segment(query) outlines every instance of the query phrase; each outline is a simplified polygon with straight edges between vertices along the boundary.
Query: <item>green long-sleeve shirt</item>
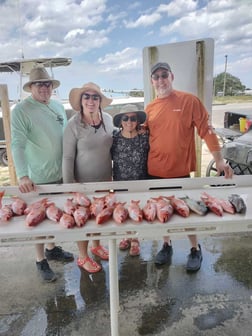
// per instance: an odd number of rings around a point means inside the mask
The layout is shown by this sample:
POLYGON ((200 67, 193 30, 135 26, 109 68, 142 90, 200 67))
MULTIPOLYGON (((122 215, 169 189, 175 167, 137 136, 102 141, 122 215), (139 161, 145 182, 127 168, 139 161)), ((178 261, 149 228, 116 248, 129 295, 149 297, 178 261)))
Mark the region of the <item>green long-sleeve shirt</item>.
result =
POLYGON ((63 133, 67 120, 66 114, 63 105, 56 100, 52 100, 47 104, 43 104, 35 100, 31 96, 16 105, 11 114, 11 143, 12 153, 16 171, 17 177, 29 176, 36 184, 50 183, 58 181, 62 178, 62 141, 63 133))

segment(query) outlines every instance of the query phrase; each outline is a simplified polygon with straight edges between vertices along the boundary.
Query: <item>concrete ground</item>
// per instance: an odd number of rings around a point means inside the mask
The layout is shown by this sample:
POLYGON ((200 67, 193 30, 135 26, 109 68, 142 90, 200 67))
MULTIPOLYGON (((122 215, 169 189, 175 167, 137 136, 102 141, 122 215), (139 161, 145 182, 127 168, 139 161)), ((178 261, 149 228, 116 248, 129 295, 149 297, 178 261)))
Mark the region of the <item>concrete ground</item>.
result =
MULTIPOLYGON (((167 265, 157 268, 153 262, 155 256, 161 246, 161 241, 141 241, 141 255, 137 257, 130 257, 127 252, 118 252, 120 300, 119 327, 119 336, 137 335, 176 336, 219 336, 250 336, 252 327, 252 235, 247 234, 239 235, 212 236, 200 238, 203 254, 203 263, 200 271, 195 274, 188 274, 185 270, 186 257, 189 252, 189 242, 186 238, 173 241, 174 252, 171 265, 167 265)), ((1 247, 0 272, 0 336, 7 336, 110 336, 109 286, 108 263, 102 261, 103 271, 93 275, 79 269, 75 262, 65 264, 49 262, 58 277, 55 283, 43 283, 40 279, 35 266, 34 255, 34 246, 1 247)), ((73 243, 63 243, 64 249, 71 251, 77 256, 77 246, 73 243)))

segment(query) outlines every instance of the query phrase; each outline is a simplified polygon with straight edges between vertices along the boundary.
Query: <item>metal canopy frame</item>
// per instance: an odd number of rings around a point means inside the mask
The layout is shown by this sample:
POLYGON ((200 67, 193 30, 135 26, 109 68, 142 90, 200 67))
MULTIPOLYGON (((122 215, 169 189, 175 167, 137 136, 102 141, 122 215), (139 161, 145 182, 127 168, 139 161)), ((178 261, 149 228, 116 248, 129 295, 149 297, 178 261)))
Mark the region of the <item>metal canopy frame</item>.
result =
POLYGON ((50 68, 62 66, 67 66, 71 64, 72 60, 71 58, 67 58, 63 57, 61 58, 46 58, 28 59, 24 59, 16 60, 5 62, 0 63, 0 72, 20 72, 24 75, 28 75, 30 71, 34 66, 39 65, 50 68))

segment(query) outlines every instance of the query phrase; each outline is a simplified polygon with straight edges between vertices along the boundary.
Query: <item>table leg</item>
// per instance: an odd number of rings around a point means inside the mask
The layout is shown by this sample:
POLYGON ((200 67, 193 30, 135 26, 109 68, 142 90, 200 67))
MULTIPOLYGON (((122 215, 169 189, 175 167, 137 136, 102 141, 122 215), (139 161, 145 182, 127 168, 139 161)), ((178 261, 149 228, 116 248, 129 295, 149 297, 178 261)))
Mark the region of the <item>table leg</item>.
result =
POLYGON ((116 239, 110 239, 109 242, 109 270, 110 292, 110 309, 111 331, 111 336, 118 336, 119 334, 118 320, 119 304, 119 295, 118 274, 118 261, 117 254, 116 239))

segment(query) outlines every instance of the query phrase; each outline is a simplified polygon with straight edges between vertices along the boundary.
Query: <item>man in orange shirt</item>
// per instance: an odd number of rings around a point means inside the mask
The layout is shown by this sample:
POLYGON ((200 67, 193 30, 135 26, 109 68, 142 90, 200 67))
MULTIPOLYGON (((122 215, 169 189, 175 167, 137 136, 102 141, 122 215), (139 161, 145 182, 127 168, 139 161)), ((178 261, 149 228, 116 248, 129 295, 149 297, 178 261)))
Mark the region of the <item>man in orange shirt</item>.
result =
MULTIPOLYGON (((190 93, 174 90, 172 84, 174 76, 168 63, 160 62, 151 67, 151 81, 157 97, 150 103, 146 107, 147 118, 145 124, 149 130, 149 135, 150 149, 148 159, 148 173, 151 178, 183 178, 190 177, 190 173, 196 170, 195 126, 199 135, 206 143, 216 163, 216 167, 219 174, 223 172, 226 178, 232 178, 233 174, 233 170, 225 161, 222 156, 219 144, 218 139, 209 121, 208 113, 199 99, 190 93)), ((196 235, 188 235, 191 244, 191 248, 186 267, 187 271, 197 271, 201 268, 202 256, 201 248, 196 235)), ((164 237, 164 243, 162 248, 156 256, 155 263, 161 265, 170 262, 173 251, 169 237, 164 237)))

